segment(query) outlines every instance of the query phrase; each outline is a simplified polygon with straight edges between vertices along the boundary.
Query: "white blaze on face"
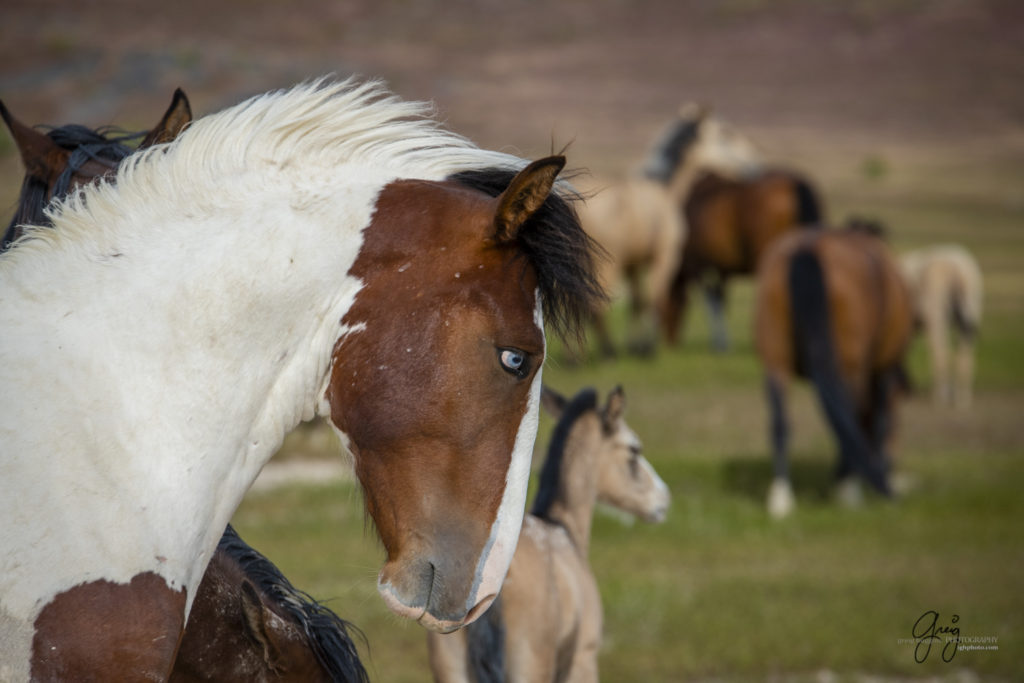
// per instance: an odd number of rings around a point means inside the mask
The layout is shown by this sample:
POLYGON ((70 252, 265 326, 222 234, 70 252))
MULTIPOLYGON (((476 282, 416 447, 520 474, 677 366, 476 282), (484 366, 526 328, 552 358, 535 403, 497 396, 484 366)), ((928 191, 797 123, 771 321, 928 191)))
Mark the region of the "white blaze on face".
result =
MULTIPOLYGON (((543 358, 531 385, 527 408, 517 433, 506 480, 506 487, 487 543, 481 556, 466 607, 469 611, 483 600, 497 595, 505 578, 517 545, 525 511, 526 496, 533 450, 538 428, 543 358)), ((543 323, 540 294, 536 292, 535 322, 543 334, 543 323)), ((476 610, 471 617, 479 616, 484 610, 476 610)))

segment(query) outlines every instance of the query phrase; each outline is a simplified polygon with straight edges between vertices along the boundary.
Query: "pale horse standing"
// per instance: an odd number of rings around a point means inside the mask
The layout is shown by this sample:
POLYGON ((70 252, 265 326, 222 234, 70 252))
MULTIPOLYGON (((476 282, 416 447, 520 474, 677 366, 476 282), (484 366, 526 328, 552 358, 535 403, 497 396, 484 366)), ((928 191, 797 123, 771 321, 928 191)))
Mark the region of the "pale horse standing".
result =
MULTIPOLYGON (((679 266, 686 233, 686 228, 681 206, 700 173, 711 169, 726 177, 739 177, 752 173, 760 167, 761 160, 752 142, 727 123, 709 115, 707 108, 690 105, 683 106, 650 151, 641 168, 619 183, 597 182, 583 193, 590 198, 578 209, 583 227, 605 250, 608 258, 601 262, 599 276, 606 292, 614 298, 625 282, 629 289, 631 314, 630 351, 645 354, 653 351, 657 340, 657 324, 666 305, 670 284, 679 266)), ((602 356, 615 356, 615 348, 604 321, 605 310, 595 311, 593 321, 602 356)))
POLYGON ((558 421, 552 436, 533 507, 525 519, 511 567, 499 597, 485 615, 469 627, 447 635, 428 633, 430 663, 435 680, 444 683, 499 681, 598 681, 598 653, 602 636, 602 608, 596 580, 588 560, 593 510, 598 501, 653 523, 664 521, 670 502, 669 489, 641 453, 641 441, 624 420, 625 398, 621 386, 613 390, 602 407, 594 389, 585 389, 570 401, 544 386, 541 403, 558 421))
POLYGON ((907 253, 901 258, 901 266, 911 291, 917 325, 925 334, 930 361, 933 399, 937 403, 967 407, 971 404, 975 357, 975 340, 982 316, 983 280, 980 267, 970 252, 959 244, 932 245, 907 253))

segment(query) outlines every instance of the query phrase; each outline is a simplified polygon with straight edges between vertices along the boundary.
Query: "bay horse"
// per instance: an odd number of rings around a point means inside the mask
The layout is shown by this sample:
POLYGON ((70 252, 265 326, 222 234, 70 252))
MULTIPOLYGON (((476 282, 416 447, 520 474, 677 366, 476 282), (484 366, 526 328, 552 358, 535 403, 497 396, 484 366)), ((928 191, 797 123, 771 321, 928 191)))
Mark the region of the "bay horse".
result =
POLYGON ((184 92, 179 87, 173 95, 171 103, 158 124, 144 134, 113 134, 111 130, 93 130, 81 125, 71 124, 52 129, 45 134, 18 121, 0 100, 0 114, 14 141, 26 170, 16 211, 0 242, 0 252, 4 251, 22 234, 24 226, 48 224, 43 210, 53 199, 61 198, 83 184, 112 174, 119 164, 134 151, 173 140, 192 119, 191 106, 184 92), (136 149, 126 143, 138 137, 143 137, 136 149))
MULTIPOLYGON (((701 169, 712 168, 729 175, 748 173, 760 163, 753 145, 731 125, 711 115, 706 107, 683 106, 650 151, 640 171, 622 182, 607 185, 592 193, 580 210, 583 226, 608 254, 600 265, 600 279, 607 292, 613 294, 626 282, 630 296, 631 326, 629 345, 631 351, 640 355, 652 352, 656 343, 658 319, 664 316, 668 290, 687 238, 687 230, 679 207, 701 169)), ((594 312, 593 324, 602 356, 609 357, 616 355, 615 345, 604 321, 604 309, 594 312)))
POLYGON ((402 101, 376 82, 319 80, 259 96, 192 123, 172 142, 131 155, 119 165, 114 181, 89 184, 50 210, 54 229, 31 227, 0 260, 0 428, 6 496, 0 496, 0 669, 11 679, 167 679, 204 570, 240 498, 289 430, 306 418, 328 417, 351 453, 367 507, 386 553, 377 588, 388 608, 433 630, 450 631, 476 619, 497 596, 518 538, 536 429, 547 322, 557 334, 572 336, 602 293, 593 270, 594 247, 574 216, 572 190, 555 181, 566 160, 558 155, 532 162, 478 148, 431 119, 427 105, 402 101))
POLYGON ((250 683, 325 683, 342 682, 367 683, 368 676, 360 660, 350 630, 362 637, 361 632, 304 592, 295 588, 272 562, 245 543, 229 524, 218 543, 217 550, 203 575, 169 680, 173 683, 199 683, 203 681, 250 683))
POLYGON ((930 245, 901 256, 901 266, 908 283, 913 301, 916 327, 925 335, 930 363, 933 401, 937 404, 949 404, 965 408, 971 405, 974 371, 975 339, 981 322, 983 306, 983 281, 981 269, 972 254, 963 246, 955 244, 930 245))
POLYGON ((708 172, 696 181, 682 204, 688 230, 676 271, 672 273, 661 325, 665 340, 671 346, 678 345, 685 317, 690 287, 703 282, 710 315, 712 348, 723 352, 729 346, 724 316, 727 280, 736 275, 755 275, 758 263, 767 246, 780 236, 794 230, 819 228, 825 219, 820 195, 807 177, 788 169, 767 166, 759 172, 740 178, 708 172))
MULTIPOLYGON (((268 559, 246 544, 229 524, 204 574, 192 607, 170 680, 180 683, 192 681, 364 681, 368 679, 347 630, 355 628, 290 583, 268 559)), ((16 215, 48 224, 44 207, 82 185, 114 172, 117 163, 132 152, 123 141, 143 135, 113 135, 74 124, 55 128, 44 134, 19 122, 0 101, 0 112, 18 147, 26 171, 16 215), (75 159, 88 161, 96 156, 105 162, 92 173, 82 171, 75 159)), ((173 140, 193 116, 186 96, 179 88, 159 124, 145 134, 141 148, 173 140)), ((9 234, 17 235, 21 223, 12 222, 9 234)))
POLYGON ((597 583, 588 559, 593 511, 598 501, 653 523, 664 521, 671 500, 668 488, 643 456, 640 440, 624 420, 625 396, 620 386, 613 390, 602 407, 594 389, 584 389, 570 401, 545 386, 542 403, 557 419, 534 502, 524 524, 509 573, 499 598, 484 617, 455 634, 428 633, 428 650, 434 679, 443 683, 497 681, 598 681, 598 653, 602 636, 602 608, 597 583))
POLYGON ((786 415, 786 388, 793 375, 807 378, 814 386, 826 417, 838 441, 840 496, 853 503, 857 490, 853 475, 859 474, 886 497, 892 494, 888 478, 890 459, 888 451, 895 406, 894 397, 903 376, 903 364, 912 329, 911 298, 896 262, 881 238, 858 229, 837 229, 833 230, 792 232, 770 245, 758 270, 754 330, 756 348, 765 372, 765 384, 769 406, 774 479, 769 492, 768 509, 774 518, 790 514, 795 504, 789 477, 787 458, 789 428, 786 415))

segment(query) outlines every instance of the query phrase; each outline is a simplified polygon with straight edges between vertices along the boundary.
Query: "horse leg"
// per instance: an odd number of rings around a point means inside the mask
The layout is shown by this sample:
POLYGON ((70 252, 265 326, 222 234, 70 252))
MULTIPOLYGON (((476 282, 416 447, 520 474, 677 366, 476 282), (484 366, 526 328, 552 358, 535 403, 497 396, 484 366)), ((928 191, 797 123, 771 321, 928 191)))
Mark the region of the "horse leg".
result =
POLYGON ((724 308, 725 304, 725 277, 719 273, 713 282, 705 285, 704 290, 710 318, 713 350, 720 352, 727 351, 729 346, 728 333, 726 328, 724 308))
POLYGON ((679 344, 682 334, 682 327, 684 322, 688 296, 689 276, 684 269, 680 269, 673 278, 667 293, 665 305, 661 313, 661 327, 666 342, 671 348, 679 344))
POLYGON ((616 358, 617 353, 606 323, 606 312, 601 312, 594 312, 591 319, 591 324, 598 342, 599 352, 603 358, 608 359, 616 358))
POLYGON ((933 399, 936 404, 945 404, 949 402, 952 394, 949 369, 949 357, 948 312, 933 304, 923 311, 924 326, 926 331, 928 348, 932 369, 933 399))
POLYGON ((787 418, 785 401, 786 379, 781 373, 768 373, 765 384, 770 414, 770 435, 772 447, 773 467, 773 479, 769 492, 767 506, 770 515, 774 518, 782 518, 790 514, 795 506, 795 499, 791 487, 787 455, 788 451, 789 427, 787 418))
MULTIPOLYGON (((627 270, 627 277, 630 293, 630 316, 629 351, 635 355, 646 356, 653 354, 656 344, 656 323, 652 323, 649 319, 651 308, 651 293, 645 289, 645 284, 639 268, 632 267, 627 270)), ((647 277, 648 284, 651 278, 647 277)))
POLYGON ((953 396, 955 405, 964 409, 969 408, 972 402, 974 367, 974 340, 972 331, 966 331, 961 333, 955 354, 955 370, 956 378, 955 391, 953 396))

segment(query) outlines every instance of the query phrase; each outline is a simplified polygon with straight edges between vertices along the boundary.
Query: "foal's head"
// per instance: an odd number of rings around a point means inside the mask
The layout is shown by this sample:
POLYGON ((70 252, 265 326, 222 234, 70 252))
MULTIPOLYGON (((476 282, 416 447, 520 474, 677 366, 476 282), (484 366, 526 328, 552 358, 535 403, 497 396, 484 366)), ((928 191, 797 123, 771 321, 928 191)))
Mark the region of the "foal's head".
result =
POLYGON ((434 630, 451 631, 478 617, 497 595, 518 541, 539 407, 540 371, 545 355, 544 318, 556 328, 577 325, 599 291, 592 276, 591 246, 566 201, 551 189, 565 159, 555 156, 535 162, 517 174, 501 171, 463 172, 443 182, 399 180, 384 187, 352 273, 364 284, 344 323, 360 330, 345 337, 336 347, 328 392, 333 424, 345 435, 372 516, 388 556, 377 586, 392 610, 434 630))
POLYGON ((690 104, 682 107, 677 118, 667 127, 659 142, 651 151, 644 169, 646 177, 668 185, 682 167, 711 170, 730 177, 744 175, 756 169, 760 164, 760 157, 753 143, 733 126, 711 115, 706 107, 690 104))
MULTIPOLYGON (((569 443, 557 444, 558 435, 564 432, 563 439, 576 439, 588 445, 587 461, 597 472, 597 500, 650 522, 660 522, 665 519, 670 502, 670 490, 642 454, 641 440, 625 421, 625 395, 620 385, 610 392, 604 405, 598 405, 596 392, 590 389, 582 391, 570 401, 545 385, 543 392, 543 405, 559 421, 548 457, 550 463, 556 449, 565 450, 571 447, 569 443)), ((547 461, 533 514, 543 515, 543 509, 548 503, 541 499, 552 490, 551 482, 544 483, 543 477, 549 476, 547 461)))
MULTIPOLYGON (((0 244, 0 252, 21 236, 23 225, 41 225, 49 223, 43 210, 52 200, 62 198, 73 190, 96 179, 113 174, 122 160, 134 151, 127 143, 143 134, 110 135, 109 131, 93 130, 77 124, 69 124, 44 133, 15 119, 0 101, 0 114, 17 146, 26 171, 16 211, 0 244)), ((145 135, 138 149, 173 140, 192 117, 190 106, 185 94, 179 89, 174 94, 171 104, 158 124, 145 135)))

